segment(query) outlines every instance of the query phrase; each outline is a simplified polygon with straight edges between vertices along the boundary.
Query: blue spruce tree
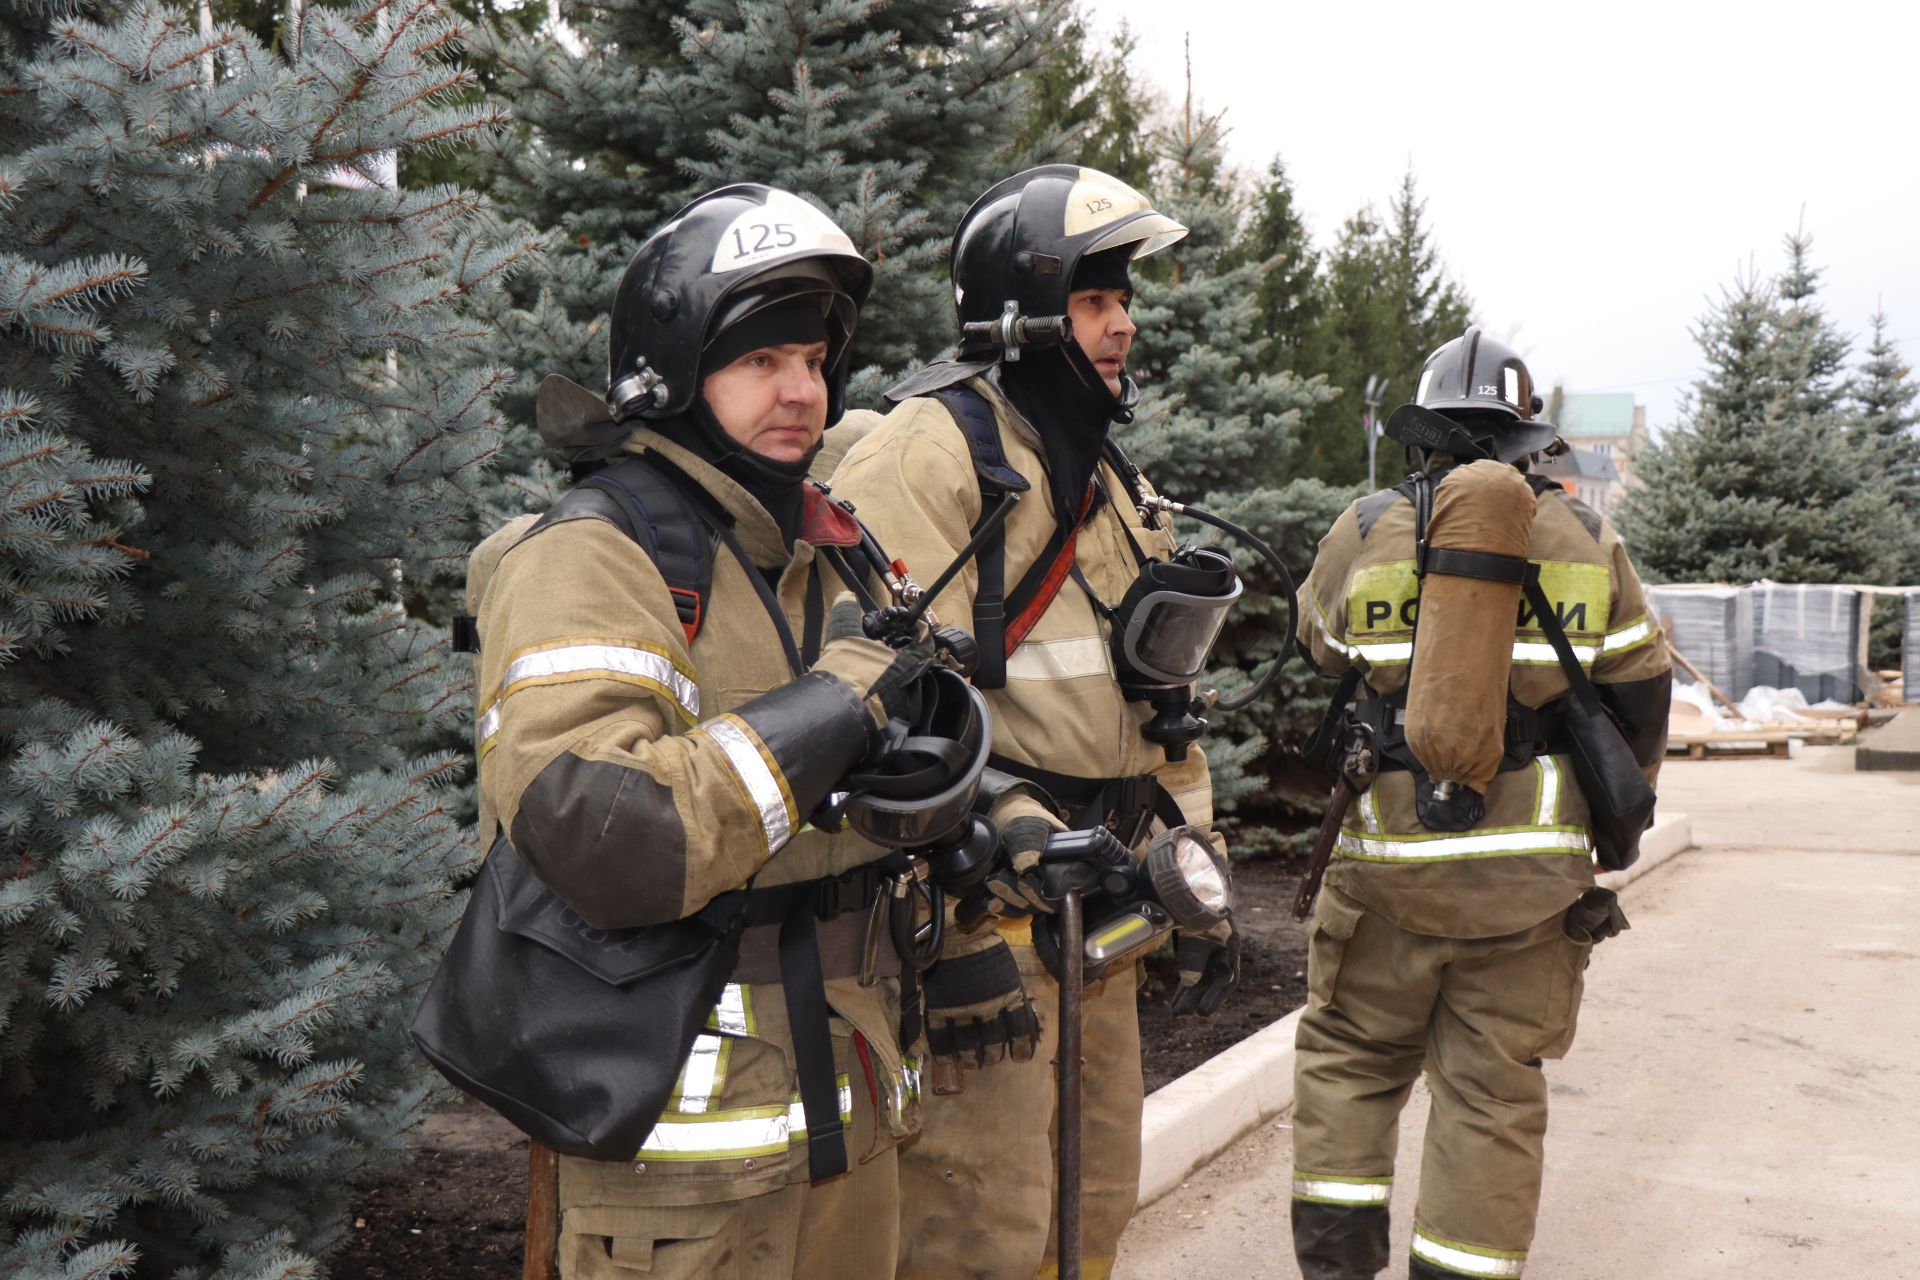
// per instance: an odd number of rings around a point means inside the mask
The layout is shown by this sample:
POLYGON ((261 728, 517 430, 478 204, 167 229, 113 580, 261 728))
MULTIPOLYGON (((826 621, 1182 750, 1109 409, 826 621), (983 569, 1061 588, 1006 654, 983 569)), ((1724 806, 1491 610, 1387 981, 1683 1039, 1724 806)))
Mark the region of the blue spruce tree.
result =
POLYGON ((0 54, 0 329, 0 810, 0 1273, 32 1278, 305 1276, 342 1229, 348 1181, 397 1147, 427 1092, 403 1028, 460 904, 452 885, 471 855, 455 816, 460 757, 425 749, 468 705, 464 664, 406 610, 411 595, 461 563, 471 493, 498 440, 487 402, 499 375, 451 362, 475 330, 462 311, 525 251, 480 238, 478 197, 453 188, 401 192, 386 183, 395 153, 454 143, 497 123, 489 109, 448 105, 469 83, 445 55, 461 28, 434 0, 311 9, 274 53, 248 32, 151 4, 112 9, 14 1, 0 54))
POLYGON ((499 337, 488 358, 520 375, 501 405, 512 425, 491 503, 494 517, 547 505, 557 491, 532 429, 532 393, 545 373, 560 372, 590 387, 605 386, 604 309, 638 241, 697 192, 728 182, 759 181, 794 190, 828 211, 876 265, 876 285, 855 340, 853 402, 876 403, 884 379, 951 346, 952 305, 946 286, 946 249, 951 230, 973 195, 1020 165, 1022 75, 1057 45, 1066 0, 1029 4, 942 0, 616 0, 567 0, 533 33, 497 24, 486 48, 496 86, 521 122, 482 157, 487 187, 506 211, 552 234, 547 275, 529 279, 490 317, 499 337))
MULTIPOLYGON (((1140 330, 1131 364, 1146 397, 1135 425, 1121 430, 1121 443, 1166 495, 1214 510, 1267 540, 1293 572, 1303 577, 1314 547, 1353 494, 1300 476, 1299 434, 1303 418, 1334 395, 1322 379, 1262 370, 1258 315, 1259 287, 1267 264, 1235 251, 1247 198, 1223 164, 1221 117, 1195 111, 1190 95, 1176 117, 1155 135, 1159 153, 1155 205, 1191 228, 1184 241, 1143 263, 1134 313, 1140 330)), ((1324 683, 1296 661, 1269 692, 1241 713, 1215 715, 1207 749, 1220 809, 1245 821, 1314 800, 1315 788, 1297 767, 1298 747, 1325 705, 1324 683)), ((1244 691, 1284 649, 1286 620, 1276 595, 1280 586, 1264 561, 1236 546, 1234 556, 1248 582, 1216 652, 1212 679, 1228 697, 1244 691)), ((1262 852, 1274 842, 1264 827, 1248 823, 1234 836, 1236 853, 1262 852)), ((1218 535, 1197 525, 1182 525, 1182 535, 1207 543, 1218 535)))
POLYGON ((1909 536, 1883 450, 1848 429, 1841 375, 1847 344, 1829 325, 1817 306, 1817 273, 1808 265, 1806 236, 1788 236, 1788 268, 1776 282, 1740 277, 1703 319, 1696 335, 1708 368, 1682 405, 1682 420, 1635 460, 1639 483, 1627 491, 1616 517, 1643 574, 1653 581, 1886 583, 1895 580, 1909 536))

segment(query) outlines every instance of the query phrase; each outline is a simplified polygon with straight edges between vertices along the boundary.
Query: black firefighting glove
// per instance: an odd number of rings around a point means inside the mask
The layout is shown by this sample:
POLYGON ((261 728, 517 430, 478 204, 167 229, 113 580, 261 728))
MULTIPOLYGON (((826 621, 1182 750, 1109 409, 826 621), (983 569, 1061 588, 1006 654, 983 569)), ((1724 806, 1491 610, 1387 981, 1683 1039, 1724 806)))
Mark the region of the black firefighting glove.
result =
POLYGON ((1230 913, 1228 918, 1207 932, 1198 935, 1180 934, 1176 942, 1176 956, 1179 972, 1179 985, 1171 1002, 1174 1015, 1194 1014, 1208 1016, 1215 1012, 1239 978, 1241 943, 1230 913))
POLYGON ((1039 866, 1042 852, 1051 836, 1065 827, 1061 822, 1038 815, 1024 815, 1008 822, 1000 829, 998 858, 994 871, 962 901, 957 917, 963 927, 970 927, 989 916, 1014 919, 1054 909, 1044 896, 1039 866))
POLYGON ((972 933, 952 932, 940 957, 924 977, 928 1049, 933 1061, 951 1061, 968 1067, 986 1067, 1009 1057, 1018 1062, 1032 1059, 1041 1032, 1038 1016, 1024 989, 1018 966, 1005 939, 991 925, 972 933))
POLYGON ((1567 912, 1563 920, 1563 933, 1575 942, 1596 944, 1614 936, 1630 927, 1614 891, 1597 887, 1587 891, 1567 912))
POLYGON ((862 609, 850 595, 837 602, 828 617, 821 654, 812 670, 830 672, 847 685, 861 698, 880 729, 892 720, 911 721, 918 710, 919 678, 930 668, 935 654, 932 636, 923 625, 913 643, 898 649, 866 636, 862 627, 862 609))

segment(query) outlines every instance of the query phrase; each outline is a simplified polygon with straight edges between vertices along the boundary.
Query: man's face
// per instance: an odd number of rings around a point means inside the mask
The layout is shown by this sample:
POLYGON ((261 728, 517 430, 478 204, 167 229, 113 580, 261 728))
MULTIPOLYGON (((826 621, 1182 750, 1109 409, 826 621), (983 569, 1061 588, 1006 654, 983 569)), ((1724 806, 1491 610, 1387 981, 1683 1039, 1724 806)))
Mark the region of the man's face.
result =
POLYGON ((776 462, 801 461, 818 444, 825 426, 828 398, 823 369, 828 345, 818 342, 769 346, 746 353, 704 379, 701 393, 722 429, 734 441, 755 454, 776 462))
POLYGON ((1122 374, 1136 329, 1127 313, 1134 295, 1126 289, 1088 289, 1071 292, 1067 303, 1075 340, 1105 383, 1110 393, 1118 397, 1122 390, 1122 374))

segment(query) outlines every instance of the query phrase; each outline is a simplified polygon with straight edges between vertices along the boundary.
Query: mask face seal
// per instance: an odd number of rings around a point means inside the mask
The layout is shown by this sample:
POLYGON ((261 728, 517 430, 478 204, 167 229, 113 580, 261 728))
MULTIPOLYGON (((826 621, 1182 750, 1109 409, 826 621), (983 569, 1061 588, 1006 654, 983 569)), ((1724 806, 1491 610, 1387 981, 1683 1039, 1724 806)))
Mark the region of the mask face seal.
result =
POLYGON ((1205 733, 1208 725, 1195 713, 1206 708, 1196 702, 1192 691, 1243 588, 1230 557, 1218 547, 1181 547, 1170 560, 1147 560, 1114 614, 1112 649, 1119 682, 1130 698, 1148 701, 1157 714, 1142 728, 1143 735, 1166 750, 1168 761, 1184 760, 1189 745, 1205 733))

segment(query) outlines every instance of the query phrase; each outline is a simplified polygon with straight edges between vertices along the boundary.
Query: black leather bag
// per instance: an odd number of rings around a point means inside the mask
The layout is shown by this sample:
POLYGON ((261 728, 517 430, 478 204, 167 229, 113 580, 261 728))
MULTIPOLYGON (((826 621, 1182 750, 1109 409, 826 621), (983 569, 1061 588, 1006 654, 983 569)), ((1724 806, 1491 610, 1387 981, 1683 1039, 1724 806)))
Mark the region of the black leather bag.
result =
POLYGON ((533 1139, 564 1154, 600 1160, 632 1160, 665 1109, 686 1056, 737 963, 749 898, 743 890, 721 895, 694 917, 625 930, 595 930, 537 880, 503 836, 496 841, 474 887, 465 915, 409 1029, 417 1046, 450 1082, 496 1110, 533 1139))
POLYGON ((1653 819, 1657 799, 1617 722, 1601 703, 1593 683, 1580 666, 1558 616, 1539 585, 1536 572, 1525 584, 1526 596, 1542 628, 1553 647, 1573 691, 1562 709, 1575 781, 1587 801, 1599 865, 1610 872, 1631 867, 1639 855, 1639 840, 1653 819))

